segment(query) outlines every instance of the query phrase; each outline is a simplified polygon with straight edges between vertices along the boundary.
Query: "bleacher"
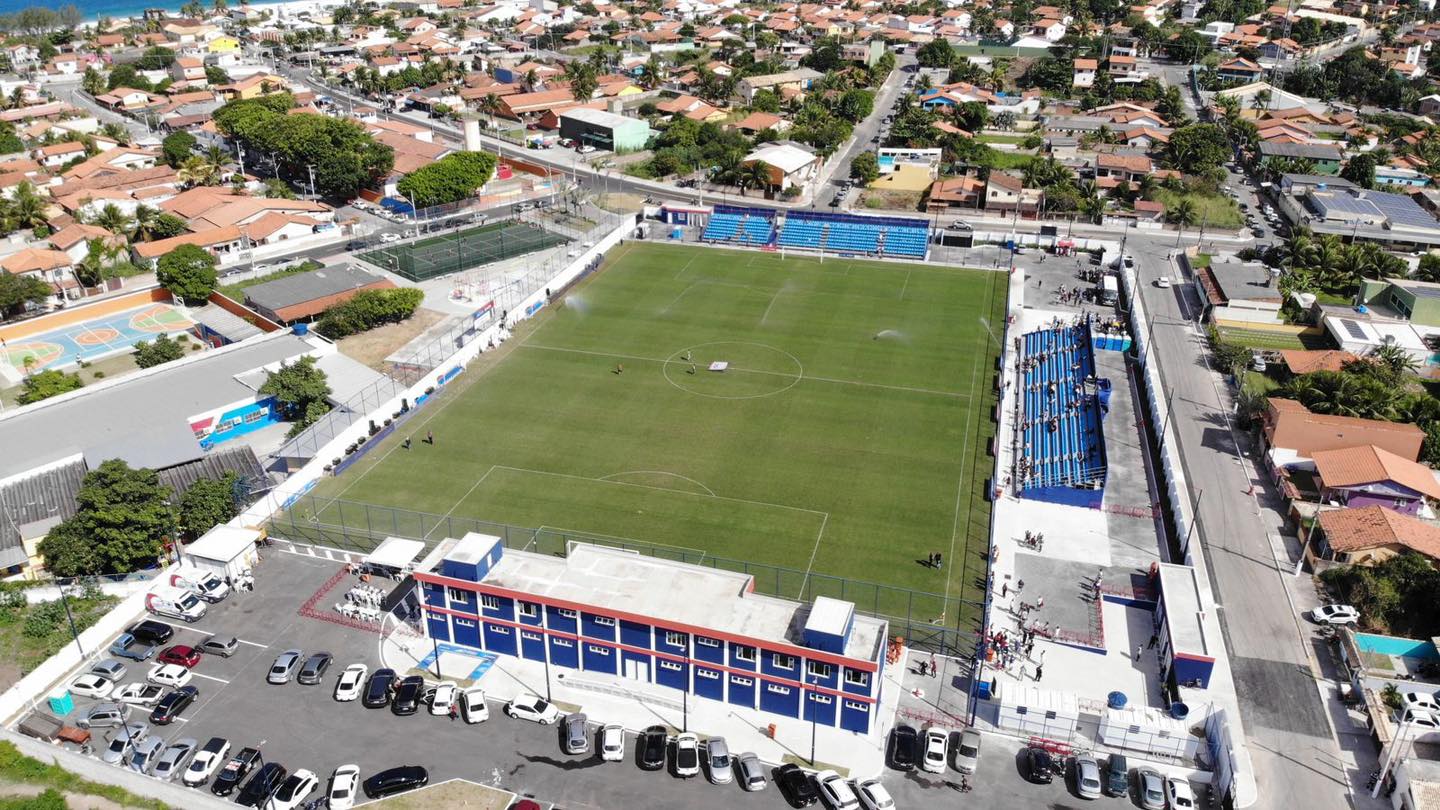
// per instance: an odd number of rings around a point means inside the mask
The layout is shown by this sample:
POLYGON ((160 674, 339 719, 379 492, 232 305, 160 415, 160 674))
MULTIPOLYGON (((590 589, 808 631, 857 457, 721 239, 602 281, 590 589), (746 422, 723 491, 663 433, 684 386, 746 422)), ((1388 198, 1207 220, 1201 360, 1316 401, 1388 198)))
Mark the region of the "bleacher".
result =
POLYGON ((778 241, 778 246, 803 249, 811 249, 879 256, 895 256, 924 259, 928 251, 929 225, 927 220, 889 217, 866 217, 840 213, 796 211, 787 213, 778 241))
POLYGON ((1021 407, 1017 419, 1019 449, 1015 473, 1020 496, 1075 505, 1100 505, 1107 468, 1099 390, 1101 381, 1095 377, 1095 363, 1089 318, 1082 321, 1058 325, 1022 335, 1020 351, 1021 407))
POLYGON ((748 246, 762 246, 772 243, 775 233, 774 212, 761 209, 716 205, 702 233, 702 240, 709 242, 733 243, 748 246))

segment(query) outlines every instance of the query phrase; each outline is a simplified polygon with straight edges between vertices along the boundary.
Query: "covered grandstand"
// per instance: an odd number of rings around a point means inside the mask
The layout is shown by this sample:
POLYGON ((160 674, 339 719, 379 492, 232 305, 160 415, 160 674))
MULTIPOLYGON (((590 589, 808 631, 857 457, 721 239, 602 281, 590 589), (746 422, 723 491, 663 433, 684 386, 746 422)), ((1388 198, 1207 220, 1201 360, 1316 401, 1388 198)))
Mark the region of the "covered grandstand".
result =
POLYGON ((871 255, 881 257, 926 258, 929 239, 929 220, 894 217, 870 217, 848 214, 812 211, 793 211, 787 213, 777 244, 781 248, 804 249, 871 255))
POLYGON ((1018 342, 1020 368, 1019 415, 1016 424, 1017 461, 1014 476, 1019 497, 1098 509, 1103 499, 1107 465, 1102 421, 1108 400, 1109 380, 1097 379, 1090 318, 1055 325, 1022 335, 1018 342))
POLYGON ((776 212, 771 210, 723 205, 716 205, 710 215, 701 237, 703 241, 735 244, 754 247, 770 245, 774 241, 776 229, 776 212))

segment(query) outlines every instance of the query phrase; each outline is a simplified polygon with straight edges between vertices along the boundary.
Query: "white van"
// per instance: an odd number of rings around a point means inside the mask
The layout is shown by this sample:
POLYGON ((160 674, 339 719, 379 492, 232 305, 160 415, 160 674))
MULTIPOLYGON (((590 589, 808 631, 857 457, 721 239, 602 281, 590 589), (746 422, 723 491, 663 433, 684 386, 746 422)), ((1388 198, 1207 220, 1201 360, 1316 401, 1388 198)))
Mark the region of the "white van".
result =
POLYGON ((203 571, 191 568, 183 568, 172 573, 170 577, 170 584, 178 588, 191 590, 203 600, 212 603, 220 602, 228 596, 231 589, 224 579, 213 572, 203 571))
POLYGON ((146 607, 150 612, 160 616, 175 618, 192 623, 206 615, 207 607, 204 601, 192 591, 171 586, 155 587, 146 597, 146 607))

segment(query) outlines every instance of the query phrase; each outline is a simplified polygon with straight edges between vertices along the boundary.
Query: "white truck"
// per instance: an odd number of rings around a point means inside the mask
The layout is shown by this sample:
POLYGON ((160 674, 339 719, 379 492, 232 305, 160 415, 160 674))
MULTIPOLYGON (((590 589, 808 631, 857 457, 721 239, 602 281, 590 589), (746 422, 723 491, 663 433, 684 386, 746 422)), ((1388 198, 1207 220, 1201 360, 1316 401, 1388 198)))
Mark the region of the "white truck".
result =
POLYGON ((178 588, 191 590, 203 600, 210 603, 217 603, 223 600, 230 594, 231 588, 224 579, 213 572, 199 570, 192 568, 182 568, 170 574, 170 584, 178 588))
POLYGON ((207 605, 195 592, 170 585, 154 587, 146 596, 146 607, 150 612, 160 616, 175 618, 192 623, 203 617, 207 610, 207 605))

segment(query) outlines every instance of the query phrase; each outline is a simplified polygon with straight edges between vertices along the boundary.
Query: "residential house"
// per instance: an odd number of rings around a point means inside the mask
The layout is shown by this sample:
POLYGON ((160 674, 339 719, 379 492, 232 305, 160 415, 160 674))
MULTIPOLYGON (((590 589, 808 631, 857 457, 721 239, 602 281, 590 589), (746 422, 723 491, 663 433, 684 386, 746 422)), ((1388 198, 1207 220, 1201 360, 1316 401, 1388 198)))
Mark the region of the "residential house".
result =
POLYGON ((1312 455, 1320 502, 1347 507, 1383 506, 1406 515, 1434 514, 1428 507, 1440 498, 1440 481, 1436 481, 1435 472, 1425 465, 1401 457, 1372 445, 1317 451, 1312 455))
POLYGON ((1074 73, 1072 83, 1075 88, 1088 88, 1093 86, 1098 69, 1098 60, 1087 58, 1078 58, 1073 61, 1074 73))
POLYGON ((66 226, 50 236, 48 242, 55 249, 66 253, 73 263, 79 263, 89 255, 89 245, 92 240, 99 239, 106 246, 119 249, 124 248, 126 244, 125 237, 117 235, 102 227, 77 222, 66 226))
POLYGON ((1026 188, 1021 178, 997 171, 992 171, 987 181, 984 205, 985 210, 1004 214, 1016 212, 1025 213, 1033 213, 1037 211, 1043 194, 1042 190, 1026 188))
POLYGON ((78 299, 80 293, 79 286, 73 275, 74 260, 65 252, 47 248, 25 248, 0 260, 0 269, 13 275, 34 277, 49 284, 56 293, 57 299, 61 296, 78 299))
POLYGON ((1217 77, 1225 81, 1251 83, 1259 80, 1265 71, 1257 64, 1247 59, 1237 57, 1222 62, 1216 69, 1217 77))
POLYGON ((1277 397, 1270 397, 1261 418, 1265 445, 1273 452, 1276 448, 1297 457, 1313 458, 1315 454, 1323 451, 1369 445, 1377 446, 1401 458, 1416 461, 1426 434, 1414 424, 1313 413, 1298 401, 1277 397))
POLYGON ((941 211, 958 208, 971 209, 979 209, 986 198, 986 182, 977 177, 963 176, 936 181, 931 185, 927 198, 927 208, 932 211, 941 211))
POLYGON ((1363 508, 1327 509, 1318 512, 1307 546, 1316 556, 1339 563, 1371 566, 1407 551, 1419 553, 1433 559, 1440 559, 1440 526, 1408 516, 1381 506, 1372 506, 1363 508))

